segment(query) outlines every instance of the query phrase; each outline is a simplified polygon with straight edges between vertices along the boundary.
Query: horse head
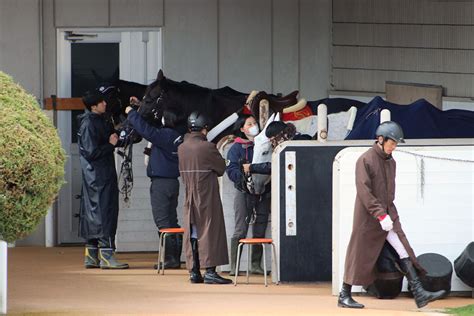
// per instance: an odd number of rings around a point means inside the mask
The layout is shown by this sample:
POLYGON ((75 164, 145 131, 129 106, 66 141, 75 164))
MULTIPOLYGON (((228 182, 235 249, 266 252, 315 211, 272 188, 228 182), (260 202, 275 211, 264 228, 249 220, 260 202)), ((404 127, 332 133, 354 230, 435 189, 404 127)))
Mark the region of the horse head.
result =
MULTIPOLYGON (((271 122, 280 120, 280 113, 275 113, 271 115, 262 131, 254 138, 254 152, 252 160, 252 163, 258 163, 271 162, 271 159, 273 150, 271 142, 269 138, 265 134, 266 130, 268 126, 271 122)), ((263 174, 252 174, 253 189, 252 189, 254 194, 263 194, 265 190, 265 187, 270 181, 271 176, 263 174)))
MULTIPOLYGON (((207 115, 211 120, 214 127, 232 114, 242 109, 244 105, 246 95, 226 87, 214 90, 196 85, 185 81, 177 82, 165 77, 161 69, 155 81, 148 86, 140 105, 140 114, 148 121, 157 126, 161 126, 161 120, 164 111, 170 110, 177 115, 178 121, 179 131, 183 133, 186 131, 186 118, 194 111, 199 111, 207 115)), ((222 136, 226 135, 225 131, 213 140, 217 142, 222 136)), ((227 133, 229 135, 230 129, 227 133)))

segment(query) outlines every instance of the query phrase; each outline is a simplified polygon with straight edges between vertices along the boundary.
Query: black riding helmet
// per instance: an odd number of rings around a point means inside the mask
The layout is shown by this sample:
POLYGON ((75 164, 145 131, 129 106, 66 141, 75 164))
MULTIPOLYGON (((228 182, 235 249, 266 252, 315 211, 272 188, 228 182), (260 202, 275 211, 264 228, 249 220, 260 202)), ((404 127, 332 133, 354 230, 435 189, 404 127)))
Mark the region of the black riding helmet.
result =
POLYGON ((210 130, 210 119, 204 114, 197 111, 193 111, 188 117, 187 124, 190 131, 200 131, 203 129, 210 130))
POLYGON ((381 123, 378 127, 376 131, 376 137, 383 136, 385 140, 387 139, 391 139, 396 142, 399 143, 405 143, 403 131, 401 127, 398 123, 391 121, 388 121, 381 123))

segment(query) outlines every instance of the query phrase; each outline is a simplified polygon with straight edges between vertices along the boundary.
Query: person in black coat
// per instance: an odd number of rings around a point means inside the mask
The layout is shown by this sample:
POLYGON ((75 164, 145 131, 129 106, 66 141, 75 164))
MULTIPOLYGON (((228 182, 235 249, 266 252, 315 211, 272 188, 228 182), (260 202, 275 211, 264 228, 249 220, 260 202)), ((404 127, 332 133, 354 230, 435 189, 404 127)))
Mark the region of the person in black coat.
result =
MULTIPOLYGON (((151 180, 150 191, 150 195, 153 217, 159 233, 160 230, 166 228, 179 228, 176 208, 178 204, 179 186, 178 150, 178 146, 183 142, 183 137, 175 128, 178 118, 177 114, 171 110, 167 110, 163 111, 162 124, 162 128, 157 128, 147 123, 139 113, 131 107, 126 107, 127 118, 136 131, 147 140, 152 143, 150 158, 147 168, 147 175, 151 180)), ((166 239, 166 243, 164 268, 180 268, 180 260, 182 249, 182 236, 167 235, 166 239)), ((136 104, 137 98, 130 100, 136 104)), ((157 265, 153 266, 156 270, 157 265)))
POLYGON ((78 134, 78 141, 82 174, 82 184, 80 210, 79 235, 86 239, 85 258, 85 268, 120 269, 127 269, 129 264, 117 262, 114 255, 119 206, 118 201, 118 187, 114 156, 114 150, 119 138, 111 123, 107 121, 104 115, 106 111, 106 102, 100 94, 88 92, 83 96, 82 100, 88 111, 79 117, 80 123, 78 134))

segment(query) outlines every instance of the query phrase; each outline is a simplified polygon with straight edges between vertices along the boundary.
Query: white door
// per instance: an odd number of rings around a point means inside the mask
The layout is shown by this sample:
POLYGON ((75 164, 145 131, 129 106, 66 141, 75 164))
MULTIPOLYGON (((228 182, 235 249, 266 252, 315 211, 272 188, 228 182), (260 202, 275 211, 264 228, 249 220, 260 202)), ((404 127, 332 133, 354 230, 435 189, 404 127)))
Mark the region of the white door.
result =
MULTIPOLYGON (((152 82, 161 66, 161 31, 157 29, 139 29, 128 30, 106 29, 97 30, 87 29, 60 29, 58 33, 57 49, 58 53, 58 97, 80 97, 85 91, 97 88, 97 75, 106 80, 112 77, 118 71, 120 79, 146 84, 152 82)), ((134 188, 130 205, 124 205, 121 198, 117 242, 118 250, 127 251, 153 250, 157 249, 156 232, 152 219, 148 191, 149 180, 146 178, 142 153, 144 144, 136 144, 134 149, 134 188)), ((58 111, 58 129, 63 146, 68 156, 65 169, 65 179, 67 183, 61 189, 58 200, 58 244, 77 243, 83 243, 82 239, 78 237, 78 223, 79 201, 76 197, 81 191, 81 173, 76 135, 78 125, 75 117, 83 111, 58 111)), ((121 161, 116 156, 117 164, 121 161)))

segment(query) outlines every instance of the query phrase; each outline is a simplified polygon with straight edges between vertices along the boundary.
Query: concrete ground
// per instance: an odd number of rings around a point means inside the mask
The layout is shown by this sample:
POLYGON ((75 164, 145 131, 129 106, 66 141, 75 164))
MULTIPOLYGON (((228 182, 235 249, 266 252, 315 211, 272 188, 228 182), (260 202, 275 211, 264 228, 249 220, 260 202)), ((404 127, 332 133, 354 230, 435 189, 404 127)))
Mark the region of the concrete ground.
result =
POLYGON ((330 283, 303 283, 270 285, 266 289, 263 284, 263 277, 252 277, 249 285, 244 283, 245 277, 239 277, 242 283, 235 287, 231 285, 216 285, 190 284, 186 270, 167 270, 165 276, 159 275, 151 268, 156 258, 155 254, 148 253, 130 254, 118 254, 119 259, 130 264, 131 268, 127 270, 109 270, 91 269, 87 270, 82 267, 83 248, 39 248, 19 247, 8 249, 8 315, 117 315, 132 314, 155 315, 343 315, 433 315, 444 308, 462 306, 473 303, 473 298, 458 298, 452 297, 432 303, 418 311, 412 298, 402 297, 392 300, 380 300, 365 296, 356 299, 367 306, 362 310, 349 310, 336 307, 336 297, 332 296, 330 283))

